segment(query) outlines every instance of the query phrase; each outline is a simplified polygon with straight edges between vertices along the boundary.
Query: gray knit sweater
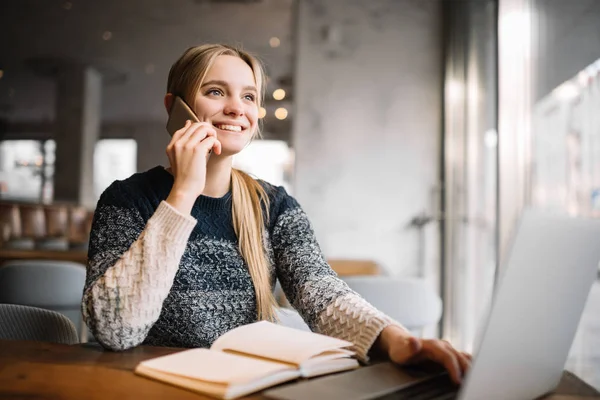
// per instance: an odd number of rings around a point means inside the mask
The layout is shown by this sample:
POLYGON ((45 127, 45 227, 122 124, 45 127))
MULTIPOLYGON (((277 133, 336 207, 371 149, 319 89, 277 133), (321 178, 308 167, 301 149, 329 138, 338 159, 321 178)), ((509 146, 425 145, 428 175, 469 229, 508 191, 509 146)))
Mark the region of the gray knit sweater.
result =
MULTIPOLYGON (((173 176, 161 166, 148 171, 114 183, 102 195, 96 207, 90 239, 86 282, 83 296, 82 309, 85 322, 98 341, 108 349, 121 350, 141 344, 182 347, 209 347, 219 336, 236 327, 256 321, 257 314, 254 288, 246 265, 240 254, 232 222, 231 192, 220 198, 198 197, 190 215, 183 215, 165 202, 173 184, 173 176)), ((278 279, 288 299, 313 331, 351 341, 359 359, 366 361, 368 352, 381 330, 394 321, 370 305, 336 276, 325 260, 306 215, 296 201, 284 189, 261 181, 270 198, 270 219, 264 221, 266 229, 266 249, 272 272, 272 285, 278 279)))

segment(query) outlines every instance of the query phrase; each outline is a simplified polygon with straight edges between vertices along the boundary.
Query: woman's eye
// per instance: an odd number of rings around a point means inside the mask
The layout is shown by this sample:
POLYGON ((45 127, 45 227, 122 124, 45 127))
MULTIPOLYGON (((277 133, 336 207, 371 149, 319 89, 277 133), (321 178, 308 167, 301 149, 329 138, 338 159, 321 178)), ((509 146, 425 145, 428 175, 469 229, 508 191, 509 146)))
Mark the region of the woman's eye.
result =
POLYGON ((254 101, 255 100, 255 96, 251 94, 248 94, 244 96, 244 99, 251 101, 254 101))
POLYGON ((207 94, 218 96, 219 96, 223 93, 218 89, 212 89, 208 91, 207 94))

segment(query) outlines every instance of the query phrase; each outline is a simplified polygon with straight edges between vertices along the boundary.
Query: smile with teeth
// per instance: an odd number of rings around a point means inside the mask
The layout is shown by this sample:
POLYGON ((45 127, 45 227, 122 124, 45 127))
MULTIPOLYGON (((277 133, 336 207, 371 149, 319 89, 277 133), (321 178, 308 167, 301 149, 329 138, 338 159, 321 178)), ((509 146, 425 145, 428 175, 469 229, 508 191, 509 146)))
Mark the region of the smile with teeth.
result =
POLYGON ((218 124, 213 125, 218 129, 223 130, 235 132, 240 132, 244 129, 240 126, 234 125, 218 124))

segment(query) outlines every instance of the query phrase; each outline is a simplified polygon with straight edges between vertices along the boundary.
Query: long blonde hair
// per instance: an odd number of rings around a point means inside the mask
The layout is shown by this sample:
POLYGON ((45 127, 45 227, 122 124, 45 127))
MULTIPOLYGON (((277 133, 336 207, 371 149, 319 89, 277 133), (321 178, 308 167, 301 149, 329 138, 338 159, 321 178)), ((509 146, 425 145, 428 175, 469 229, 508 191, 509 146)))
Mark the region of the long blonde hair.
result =
MULTIPOLYGON (((232 191, 232 212, 234 229, 238 239, 240 252, 248 267, 254 287, 256 298, 257 316, 258 320, 276 320, 275 308, 276 304, 272 291, 271 282, 271 269, 263 241, 265 234, 264 220, 269 221, 269 197, 259 182, 240 170, 232 169, 231 183, 232 191)), ((227 55, 239 57, 249 65, 253 72, 259 95, 257 99, 258 107, 262 105, 265 87, 265 77, 263 67, 259 60, 247 52, 227 45, 215 44, 209 44, 189 48, 184 53, 173 65, 170 69, 167 86, 167 92, 181 97, 189 104, 193 104, 197 92, 201 86, 209 70, 218 56, 227 55)), ((260 137, 260 129, 254 133, 260 137)))

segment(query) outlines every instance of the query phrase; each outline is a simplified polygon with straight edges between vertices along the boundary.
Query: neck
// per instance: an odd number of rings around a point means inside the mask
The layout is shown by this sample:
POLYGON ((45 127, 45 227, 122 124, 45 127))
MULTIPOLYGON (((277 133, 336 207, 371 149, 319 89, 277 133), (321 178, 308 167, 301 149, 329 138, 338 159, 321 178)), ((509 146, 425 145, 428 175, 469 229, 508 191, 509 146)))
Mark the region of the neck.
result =
POLYGON ((225 195, 230 189, 233 157, 227 156, 217 156, 213 154, 210 158, 207 165, 207 172, 205 186, 202 194, 210 197, 219 198, 225 195))

